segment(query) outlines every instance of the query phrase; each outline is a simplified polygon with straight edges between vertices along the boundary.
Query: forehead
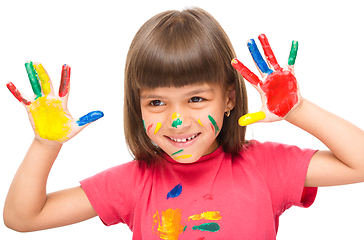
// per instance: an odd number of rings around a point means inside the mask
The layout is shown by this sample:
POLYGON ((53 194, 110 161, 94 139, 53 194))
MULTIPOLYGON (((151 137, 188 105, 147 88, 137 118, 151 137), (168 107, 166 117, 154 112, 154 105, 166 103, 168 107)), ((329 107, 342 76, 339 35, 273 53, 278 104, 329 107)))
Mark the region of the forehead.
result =
POLYGON ((150 89, 141 89, 139 90, 140 96, 140 98, 145 98, 166 97, 170 97, 187 96, 205 93, 206 94, 219 94, 223 93, 222 90, 221 86, 217 84, 200 83, 198 84, 194 84, 188 85, 181 87, 161 87, 150 89))

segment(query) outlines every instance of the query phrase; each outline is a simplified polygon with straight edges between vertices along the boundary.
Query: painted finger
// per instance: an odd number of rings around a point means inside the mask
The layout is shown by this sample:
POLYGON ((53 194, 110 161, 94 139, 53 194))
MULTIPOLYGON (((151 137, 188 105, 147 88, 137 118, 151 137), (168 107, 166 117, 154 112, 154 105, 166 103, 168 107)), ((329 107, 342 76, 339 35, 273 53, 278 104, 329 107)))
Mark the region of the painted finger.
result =
POLYGON ((105 114, 101 111, 94 111, 85 115, 80 118, 76 122, 78 126, 83 126, 90 123, 95 121, 103 117, 104 115, 105 114))
POLYGON ((278 63, 273 52, 269 43, 268 40, 264 34, 262 34, 258 37, 260 41, 265 55, 267 59, 267 60, 274 69, 275 71, 279 71, 282 70, 282 69, 278 63))
POLYGON ((261 82, 259 78, 245 66, 237 59, 236 58, 231 61, 232 66, 248 81, 255 86, 256 86, 261 82))
POLYGON ((70 79, 71 67, 69 65, 65 64, 62 67, 61 81, 59 89, 59 96, 61 97, 65 97, 69 92, 70 83, 70 79))
POLYGON ((42 96, 42 94, 41 87, 39 83, 39 79, 36 71, 33 65, 33 62, 28 62, 24 64, 26 65, 25 66, 31 86, 35 95, 36 95, 36 99, 42 96))
POLYGON ((269 68, 267 64, 263 58, 254 40, 255 39, 252 39, 248 41, 247 45, 252 57, 260 71, 263 73, 268 75, 272 73, 273 71, 269 68))
POLYGON ((44 95, 48 95, 52 92, 52 88, 50 79, 46 71, 41 63, 34 63, 33 65, 38 75, 38 77, 40 81, 42 90, 44 95))
POLYGON ((240 126, 246 126, 252 124, 261 120, 265 119, 266 117, 265 113, 263 111, 259 111, 261 112, 251 113, 247 114, 239 118, 238 122, 240 126))
POLYGON ((296 58, 298 49, 298 41, 293 40, 292 43, 290 53, 288 60, 288 65, 293 67, 293 66, 295 63, 296 58))
POLYGON ((18 90, 12 82, 7 83, 6 85, 9 90, 14 96, 17 99, 22 103, 26 105, 30 105, 31 103, 30 101, 26 99, 20 91, 18 91, 18 90))

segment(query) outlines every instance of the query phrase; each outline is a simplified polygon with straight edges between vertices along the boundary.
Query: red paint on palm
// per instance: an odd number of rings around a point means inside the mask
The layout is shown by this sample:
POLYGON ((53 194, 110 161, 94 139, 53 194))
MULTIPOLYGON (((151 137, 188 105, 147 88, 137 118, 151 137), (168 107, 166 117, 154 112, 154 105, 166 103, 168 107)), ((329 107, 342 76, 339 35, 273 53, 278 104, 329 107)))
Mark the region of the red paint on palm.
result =
POLYGON ((67 95, 69 91, 70 81, 70 76, 71 70, 70 66, 65 64, 66 65, 63 65, 62 69, 61 82, 59 90, 59 96, 62 97, 66 96, 67 95))
POLYGON ((25 99, 22 95, 17 89, 13 83, 10 82, 6 84, 6 85, 9 90, 18 100, 26 105, 30 105, 31 103, 31 102, 25 99))
POLYGON ((289 71, 283 70, 285 71, 278 71, 274 72, 267 77, 264 83, 260 84, 261 89, 264 91, 267 99, 267 107, 269 111, 280 117, 286 116, 289 111, 297 104, 298 100, 298 86, 297 81, 294 75, 289 71))
POLYGON ((274 69, 276 71, 282 70, 282 69, 278 63, 273 52, 266 36, 264 35, 266 34, 262 34, 258 37, 260 41, 265 55, 267 59, 270 64, 274 69))

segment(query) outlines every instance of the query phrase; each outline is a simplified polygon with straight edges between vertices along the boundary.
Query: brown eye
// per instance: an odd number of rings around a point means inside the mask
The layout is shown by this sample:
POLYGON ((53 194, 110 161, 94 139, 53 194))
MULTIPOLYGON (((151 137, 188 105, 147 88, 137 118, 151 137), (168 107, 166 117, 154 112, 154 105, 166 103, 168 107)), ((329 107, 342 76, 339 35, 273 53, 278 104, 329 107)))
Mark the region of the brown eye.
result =
POLYGON ((188 101, 194 103, 200 102, 204 100, 204 98, 198 97, 193 97, 188 101))
POLYGON ((150 105, 153 106, 161 106, 166 104, 160 100, 154 100, 150 102, 150 105))

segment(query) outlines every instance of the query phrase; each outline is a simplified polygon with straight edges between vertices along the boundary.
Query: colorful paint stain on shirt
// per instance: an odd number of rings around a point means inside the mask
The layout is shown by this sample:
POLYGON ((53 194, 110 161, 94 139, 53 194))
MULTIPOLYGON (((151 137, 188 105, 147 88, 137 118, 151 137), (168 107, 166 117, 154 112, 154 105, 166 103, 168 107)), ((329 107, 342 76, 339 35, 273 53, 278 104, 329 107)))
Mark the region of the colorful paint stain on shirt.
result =
POLYGON ((194 230, 206 231, 211 232, 218 232, 216 231, 220 230, 220 226, 217 223, 213 222, 211 223, 205 223, 200 225, 194 226, 191 228, 194 230))
POLYGON ((161 126, 162 126, 160 122, 159 121, 156 125, 156 127, 154 133, 155 134, 160 130, 161 126))
POLYGON ((180 196, 180 195, 182 191, 182 184, 180 183, 181 184, 176 185, 171 191, 167 193, 167 199, 172 198, 174 198, 180 196))
POLYGON ((32 116, 34 121, 35 131, 39 136, 45 139, 58 141, 61 142, 67 139, 68 134, 71 132, 71 120, 67 116, 67 114, 63 108, 61 100, 55 99, 48 99, 44 96, 34 101, 29 107, 29 110, 32 116))
POLYGON ((161 217, 158 211, 153 215, 153 232, 157 234, 161 239, 168 240, 178 240, 179 234, 183 232, 185 230, 185 226, 181 224, 181 213, 180 209, 167 209, 166 211, 162 211, 161 217))
POLYGON ((215 132, 215 137, 217 134, 220 130, 216 122, 212 116, 210 115, 208 115, 208 117, 211 123, 214 128, 215 132))
POLYGON ((219 211, 207 211, 199 214, 193 215, 189 217, 188 216, 188 220, 203 220, 201 219, 210 220, 219 220, 223 217, 221 217, 219 211))

